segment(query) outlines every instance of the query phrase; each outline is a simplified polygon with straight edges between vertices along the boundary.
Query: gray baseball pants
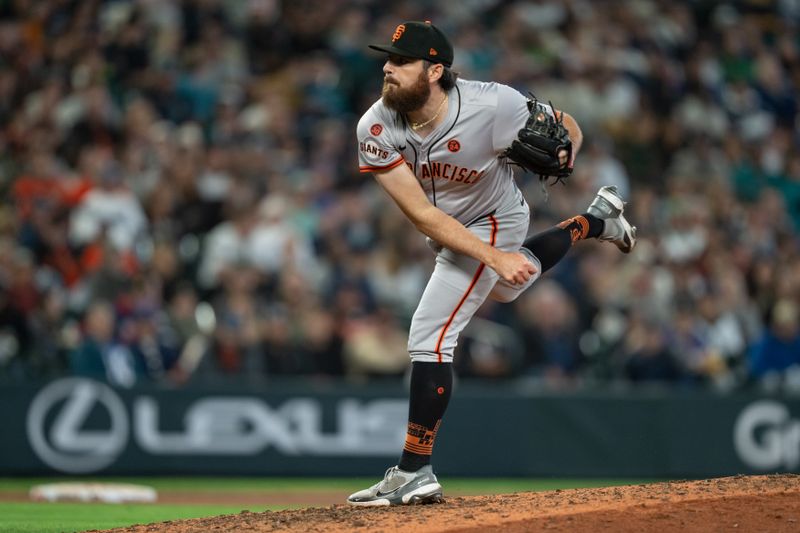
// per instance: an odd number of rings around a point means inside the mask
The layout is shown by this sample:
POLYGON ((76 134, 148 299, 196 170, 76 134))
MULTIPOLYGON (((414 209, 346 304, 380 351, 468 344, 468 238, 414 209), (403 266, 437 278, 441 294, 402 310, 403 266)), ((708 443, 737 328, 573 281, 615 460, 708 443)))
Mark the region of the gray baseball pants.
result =
POLYGON ((487 298, 502 302, 512 302, 540 276, 541 266, 538 259, 526 249, 519 250, 527 235, 530 217, 529 205, 516 203, 508 211, 488 215, 469 225, 468 229, 485 242, 505 251, 523 251, 537 268, 537 272, 523 285, 512 285, 499 278, 497 273, 471 257, 453 252, 445 247, 437 254, 435 267, 413 317, 408 340, 408 348, 412 361, 451 362, 460 332, 464 329, 475 313, 487 298))

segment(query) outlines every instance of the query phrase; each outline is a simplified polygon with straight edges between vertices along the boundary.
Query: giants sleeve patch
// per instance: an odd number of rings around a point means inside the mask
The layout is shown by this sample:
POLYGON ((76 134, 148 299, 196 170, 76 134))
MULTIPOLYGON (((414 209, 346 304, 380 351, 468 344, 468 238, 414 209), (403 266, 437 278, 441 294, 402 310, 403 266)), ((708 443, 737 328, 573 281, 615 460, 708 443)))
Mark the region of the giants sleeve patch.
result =
POLYGON ((362 158, 374 164, 378 164, 387 162, 390 152, 382 147, 372 139, 368 139, 359 143, 359 146, 362 158))

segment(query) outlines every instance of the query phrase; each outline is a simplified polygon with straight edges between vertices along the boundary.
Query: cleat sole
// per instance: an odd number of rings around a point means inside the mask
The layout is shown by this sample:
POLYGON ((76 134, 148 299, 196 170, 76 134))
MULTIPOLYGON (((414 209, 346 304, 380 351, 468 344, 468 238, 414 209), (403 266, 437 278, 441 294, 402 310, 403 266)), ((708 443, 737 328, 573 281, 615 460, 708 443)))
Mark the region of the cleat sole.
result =
POLYGON ((431 495, 423 496, 414 496, 409 500, 409 504, 414 505, 418 505, 437 504, 444 503, 444 499, 442 493, 436 493, 431 495))

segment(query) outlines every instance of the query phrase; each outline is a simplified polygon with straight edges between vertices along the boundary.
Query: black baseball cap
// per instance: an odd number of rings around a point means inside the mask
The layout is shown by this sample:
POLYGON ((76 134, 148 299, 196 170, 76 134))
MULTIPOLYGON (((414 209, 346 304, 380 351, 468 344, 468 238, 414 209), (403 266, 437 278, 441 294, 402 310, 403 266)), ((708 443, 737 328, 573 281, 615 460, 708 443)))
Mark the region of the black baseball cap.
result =
POLYGON ((443 32, 429 21, 407 21, 397 26, 392 36, 392 42, 388 45, 369 45, 369 48, 387 53, 409 58, 423 59, 436 63, 440 63, 448 67, 452 65, 454 54, 452 45, 443 32))

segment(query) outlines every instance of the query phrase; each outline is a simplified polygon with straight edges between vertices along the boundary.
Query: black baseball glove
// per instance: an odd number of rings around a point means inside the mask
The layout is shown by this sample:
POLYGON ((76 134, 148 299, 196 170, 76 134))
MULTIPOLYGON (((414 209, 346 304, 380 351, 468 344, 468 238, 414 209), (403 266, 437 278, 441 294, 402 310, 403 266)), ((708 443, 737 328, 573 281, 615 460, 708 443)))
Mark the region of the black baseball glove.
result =
POLYGON ((556 178, 556 182, 561 181, 572 173, 572 144, 567 130, 563 124, 563 112, 560 118, 555 118, 555 110, 550 103, 552 114, 546 112, 544 106, 539 104, 536 98, 532 94, 528 101, 528 108, 531 114, 525 125, 518 133, 518 137, 504 153, 512 162, 522 167, 527 171, 538 174, 542 181, 552 177, 556 178), (558 153, 563 150, 567 150, 567 160, 565 164, 560 164, 558 153))

